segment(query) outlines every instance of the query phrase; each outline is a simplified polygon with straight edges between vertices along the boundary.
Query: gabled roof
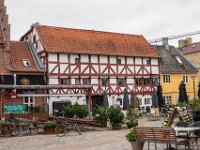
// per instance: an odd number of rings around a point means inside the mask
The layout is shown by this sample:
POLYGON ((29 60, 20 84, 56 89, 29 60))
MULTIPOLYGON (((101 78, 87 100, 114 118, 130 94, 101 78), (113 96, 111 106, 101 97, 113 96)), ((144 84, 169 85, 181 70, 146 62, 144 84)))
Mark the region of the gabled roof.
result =
POLYGON ((151 57, 160 57, 160 56, 154 48, 147 42, 143 36, 139 35, 133 35, 116 33, 96 31, 92 30, 73 29, 69 28, 54 27, 50 26, 37 25, 35 28, 37 31, 43 46, 47 52, 53 52, 58 53, 56 52, 65 53, 90 54, 111 55, 124 56, 128 56, 151 57))
POLYGON ((200 52, 200 42, 195 42, 197 43, 192 43, 192 44, 185 47, 181 49, 181 51, 184 55, 193 53, 200 52))
POLYGON ((154 46, 157 50, 161 56, 161 71, 162 75, 164 73, 197 73, 198 71, 196 67, 190 62, 186 59, 178 49, 173 46, 169 46, 169 49, 166 49, 165 46, 155 45, 154 46))
POLYGON ((37 64, 34 59, 30 49, 27 42, 23 42, 11 41, 10 43, 11 59, 10 57, 11 61, 12 69, 11 71, 18 72, 40 72, 40 71, 37 66, 37 64), (23 61, 29 61, 30 63, 30 67, 25 67, 23 63, 23 61))

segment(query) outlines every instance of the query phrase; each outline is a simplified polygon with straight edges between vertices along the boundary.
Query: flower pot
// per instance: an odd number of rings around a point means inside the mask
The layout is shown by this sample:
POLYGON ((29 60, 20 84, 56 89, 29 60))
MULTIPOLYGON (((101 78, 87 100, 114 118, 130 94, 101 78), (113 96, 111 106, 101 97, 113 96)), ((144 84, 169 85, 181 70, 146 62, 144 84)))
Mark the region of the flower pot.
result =
POLYGON ((55 128, 44 128, 44 134, 55 134, 55 128))
POLYGON ((129 141, 131 145, 132 149, 133 150, 137 150, 137 145, 136 141, 129 141))
POLYGON ((122 129, 122 123, 112 123, 112 129, 114 130, 118 130, 122 129))
POLYGON ((132 147, 132 150, 143 150, 144 144, 145 143, 141 142, 137 143, 136 141, 129 141, 132 147))
POLYGON ((193 118, 194 122, 199 121, 200 121, 200 111, 198 110, 192 112, 193 116, 193 118))

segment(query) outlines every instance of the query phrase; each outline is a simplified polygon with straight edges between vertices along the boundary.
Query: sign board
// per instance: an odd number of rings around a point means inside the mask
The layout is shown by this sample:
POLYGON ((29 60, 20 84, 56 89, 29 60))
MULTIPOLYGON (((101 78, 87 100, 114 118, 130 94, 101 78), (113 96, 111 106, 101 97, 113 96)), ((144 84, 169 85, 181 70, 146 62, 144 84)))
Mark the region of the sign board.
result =
POLYGON ((18 114, 22 114, 27 113, 27 105, 25 104, 6 104, 4 108, 5 114, 11 114, 9 113, 18 114))
POLYGON ((11 99, 15 99, 19 97, 18 96, 16 93, 12 93, 11 95, 11 99))

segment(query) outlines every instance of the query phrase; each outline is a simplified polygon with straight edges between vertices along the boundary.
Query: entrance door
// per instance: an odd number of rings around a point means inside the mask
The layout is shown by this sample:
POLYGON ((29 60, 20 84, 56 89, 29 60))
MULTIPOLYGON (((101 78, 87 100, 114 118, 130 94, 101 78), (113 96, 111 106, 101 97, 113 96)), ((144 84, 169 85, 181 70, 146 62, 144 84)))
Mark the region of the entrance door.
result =
POLYGON ((103 104, 103 96, 92 96, 92 114, 96 114, 96 110, 97 106, 102 106, 103 104))

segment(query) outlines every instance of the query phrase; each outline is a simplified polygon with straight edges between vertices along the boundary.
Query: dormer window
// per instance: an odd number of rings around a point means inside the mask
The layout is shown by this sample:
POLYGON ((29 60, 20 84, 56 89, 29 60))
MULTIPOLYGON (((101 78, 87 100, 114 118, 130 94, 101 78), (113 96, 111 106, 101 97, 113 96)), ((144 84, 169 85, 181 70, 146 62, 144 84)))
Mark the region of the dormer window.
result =
POLYGON ((179 64, 183 64, 182 61, 179 56, 175 56, 176 59, 179 64))
POLYGON ((29 68, 31 67, 31 64, 29 59, 23 59, 23 63, 24 67, 29 68))

